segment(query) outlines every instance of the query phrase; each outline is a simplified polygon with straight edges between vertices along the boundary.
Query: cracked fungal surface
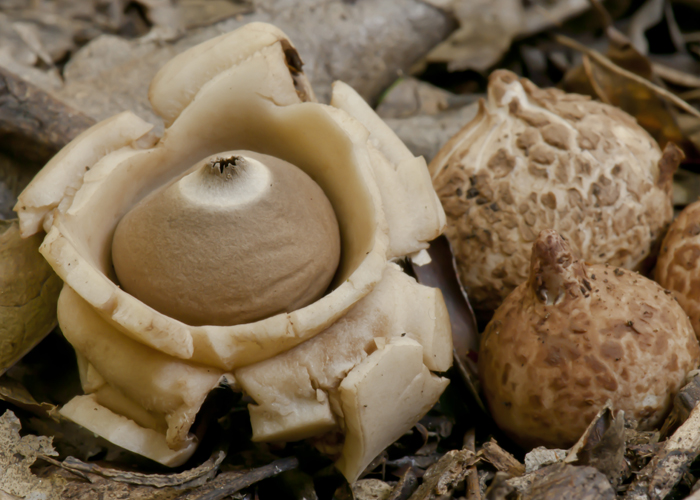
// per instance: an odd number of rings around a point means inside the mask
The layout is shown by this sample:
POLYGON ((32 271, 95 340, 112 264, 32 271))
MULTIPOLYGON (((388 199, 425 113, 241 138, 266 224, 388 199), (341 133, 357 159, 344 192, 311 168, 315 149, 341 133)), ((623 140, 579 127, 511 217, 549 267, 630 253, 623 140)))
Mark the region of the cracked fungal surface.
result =
POLYGON ((683 153, 671 145, 662 153, 655 141, 629 115, 614 107, 556 89, 542 89, 508 71, 500 70, 491 74, 487 102, 482 101, 477 116, 443 147, 430 166, 434 185, 443 203, 449 222, 446 233, 456 251, 461 279, 475 307, 482 311, 493 311, 512 290, 526 280, 531 247, 541 229, 553 228, 565 235, 576 252, 589 262, 604 263, 630 269, 639 269, 672 218, 671 178, 683 153))
POLYGON ((681 306, 689 316, 697 336, 700 332, 700 202, 695 202, 685 208, 671 226, 663 241, 657 263, 656 270, 656 280, 664 287, 672 291, 681 306))
POLYGON ((534 245, 528 281, 517 287, 498 309, 482 336, 479 360, 479 374, 490 409, 497 424, 517 442, 525 447, 546 446, 552 448, 568 448, 579 438, 598 411, 611 399, 614 408, 637 420, 640 429, 648 430, 660 424, 670 408, 674 396, 689 371, 697 367, 700 357, 700 349, 688 318, 671 294, 652 281, 634 272, 610 265, 589 265, 576 258, 570 244, 555 232, 550 230, 541 232, 534 245))

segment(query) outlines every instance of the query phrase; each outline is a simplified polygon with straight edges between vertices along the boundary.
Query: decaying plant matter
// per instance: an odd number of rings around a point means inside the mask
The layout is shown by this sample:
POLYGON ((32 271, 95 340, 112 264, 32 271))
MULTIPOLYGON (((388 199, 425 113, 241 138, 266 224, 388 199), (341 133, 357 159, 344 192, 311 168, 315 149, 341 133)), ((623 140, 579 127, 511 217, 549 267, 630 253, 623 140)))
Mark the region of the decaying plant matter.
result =
MULTIPOLYGON (((446 221, 423 159, 415 157, 349 86, 336 82, 330 106, 318 104, 301 68, 300 56, 284 34, 270 25, 252 24, 183 52, 162 68, 151 84, 149 96, 154 109, 165 121, 167 130, 159 141, 150 134, 152 126, 127 111, 95 125, 66 146, 21 194, 16 208, 24 237, 47 230, 41 252, 65 283, 57 311, 62 331, 76 349, 85 396, 75 397, 61 413, 114 443, 168 465, 182 464, 198 444, 188 431, 208 391, 222 383, 242 388, 257 401, 250 408, 255 440, 294 440, 334 431, 346 435, 338 466, 351 482, 380 451, 407 430, 435 403, 448 381, 431 372, 444 372, 452 363, 452 346, 448 316, 440 291, 417 284, 389 260, 421 252, 441 231, 446 221), (328 293, 310 304, 250 323, 194 326, 162 314, 120 288, 112 266, 112 238, 119 221, 143 199, 188 171, 201 160, 230 151, 253 151, 289 162, 304 171, 323 190, 337 217, 341 246, 341 259, 328 293)), ((277 265, 273 253, 258 252, 259 268, 277 265)))
POLYGON ((672 296, 657 284, 636 273, 607 265, 586 264, 575 256, 570 244, 553 230, 542 231, 533 245, 529 279, 512 293, 497 310, 482 337, 479 361, 479 372, 485 395, 496 423, 517 442, 527 448, 543 445, 556 448, 570 447, 584 431, 597 412, 610 400, 614 409, 624 411, 626 416, 637 421, 641 431, 659 426, 670 409, 674 394, 681 388, 687 373, 697 367, 700 357, 700 347, 687 316, 672 296))
POLYGON ((443 202, 449 223, 446 233, 457 255, 461 279, 476 309, 492 312, 512 290, 527 279, 531 246, 542 229, 555 229, 568 239, 576 253, 587 261, 632 269, 640 269, 672 218, 671 180, 683 154, 671 144, 663 154, 652 137, 627 114, 616 108, 576 94, 568 94, 556 89, 540 89, 529 81, 505 70, 497 70, 490 75, 487 102, 482 101, 477 116, 444 146, 430 165, 433 182, 443 202))

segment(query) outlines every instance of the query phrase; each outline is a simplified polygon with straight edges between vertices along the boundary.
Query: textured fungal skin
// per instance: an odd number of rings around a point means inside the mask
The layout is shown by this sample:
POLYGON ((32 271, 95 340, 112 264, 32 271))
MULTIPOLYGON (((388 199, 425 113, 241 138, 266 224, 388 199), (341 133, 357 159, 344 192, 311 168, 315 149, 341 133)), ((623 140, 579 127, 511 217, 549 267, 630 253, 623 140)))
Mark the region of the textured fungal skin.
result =
POLYGON ((700 357, 700 348, 687 316, 672 296, 657 284, 634 272, 609 265, 589 265, 575 258, 569 243, 555 232, 542 231, 533 246, 529 280, 517 287, 496 311, 482 336, 479 360, 479 374, 487 401, 496 423, 519 444, 527 448, 538 446, 567 448, 576 441, 599 410, 611 399, 614 409, 625 410, 625 415, 638 421, 640 429, 650 429, 660 424, 670 408, 672 399, 689 371, 697 367, 700 357))
POLYGON ((502 69, 490 76, 487 102, 481 101, 478 115, 443 147, 430 166, 433 182, 445 209, 448 221, 447 235, 457 255, 460 276, 476 309, 492 312, 512 290, 526 279, 532 244, 541 230, 551 228, 564 235, 578 254, 587 261, 638 270, 672 219, 671 178, 683 154, 674 146, 669 146, 663 155, 655 141, 629 115, 614 107, 556 89, 540 89, 529 81, 502 69))
POLYGON ((700 201, 687 206, 673 222, 663 241, 657 263, 656 270, 656 279, 663 287, 672 291, 683 309, 688 314, 696 334, 700 336, 700 201))

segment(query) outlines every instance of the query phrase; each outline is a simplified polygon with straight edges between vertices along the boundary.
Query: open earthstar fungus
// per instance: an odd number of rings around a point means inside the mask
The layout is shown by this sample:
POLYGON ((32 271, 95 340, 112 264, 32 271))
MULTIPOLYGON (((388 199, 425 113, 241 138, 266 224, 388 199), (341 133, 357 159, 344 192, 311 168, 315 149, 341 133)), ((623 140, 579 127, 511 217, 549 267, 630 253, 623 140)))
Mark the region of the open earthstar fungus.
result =
MULTIPOLYGON (((250 394, 257 403, 250 406, 254 440, 294 440, 341 430, 346 436, 338 466, 349 481, 355 480, 376 454, 413 425, 435 403, 448 381, 432 373, 446 371, 452 363, 452 345, 449 321, 440 291, 417 284, 390 261, 421 252, 442 230, 446 221, 423 159, 415 157, 347 84, 335 83, 330 106, 317 103, 294 47, 282 32, 270 25, 254 23, 185 51, 161 69, 152 82, 148 98, 167 126, 161 139, 152 136, 152 126, 128 111, 97 124, 75 139, 52 159, 20 196, 17 206, 22 233, 26 238, 44 229, 47 234, 40 251, 65 283, 58 305, 59 324, 77 353, 85 396, 77 396, 62 409, 63 414, 115 443, 167 465, 183 464, 198 444, 188 430, 208 392, 224 380, 250 394), (323 190, 337 217, 341 249, 340 263, 326 294, 308 305, 249 323, 189 325, 159 312, 120 288, 112 263, 112 242, 118 222, 143 199, 184 175, 196 163, 232 151, 250 151, 279 158, 300 168, 323 190)), ((263 250, 257 255, 259 266, 276 265, 263 250)))

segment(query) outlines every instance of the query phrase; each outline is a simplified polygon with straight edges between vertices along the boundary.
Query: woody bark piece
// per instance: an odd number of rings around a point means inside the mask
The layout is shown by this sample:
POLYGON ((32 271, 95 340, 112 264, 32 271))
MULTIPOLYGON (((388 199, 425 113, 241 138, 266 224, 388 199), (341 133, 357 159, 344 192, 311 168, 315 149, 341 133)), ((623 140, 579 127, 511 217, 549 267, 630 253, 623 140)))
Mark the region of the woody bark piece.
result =
POLYGON ((696 405, 689 417, 668 440, 663 443, 661 449, 651 461, 640 472, 629 488, 624 498, 628 500, 661 500, 665 498, 679 481, 690 465, 700 453, 700 406, 696 405))
POLYGON ((521 496, 521 500, 555 500, 567 498, 581 500, 613 500, 616 496, 614 490, 603 473, 592 467, 588 466, 582 467, 558 463, 547 467, 533 474, 537 475, 529 490, 521 496))
POLYGON ((411 496, 409 500, 436 500, 450 494, 455 487, 466 478, 469 473, 470 467, 477 463, 480 459, 477 455, 466 449, 460 450, 452 450, 445 454, 438 462, 434 464, 428 469, 423 477, 423 482, 416 492, 411 496))
POLYGON ((46 161, 81 132, 93 124, 94 120, 68 106, 59 100, 3 68, 0 66, 0 148, 5 149, 17 157, 35 161, 46 161))
POLYGON ((700 399, 700 375, 696 375, 684 386, 674 398, 673 408, 670 414, 667 418, 661 430, 661 436, 667 436, 673 432, 676 428, 688 419, 690 414, 700 399))
POLYGON ((520 462, 511 454, 502 448, 493 439, 483 445, 481 453, 484 459, 493 465, 498 470, 509 474, 514 477, 521 476, 525 473, 525 466, 520 462))

